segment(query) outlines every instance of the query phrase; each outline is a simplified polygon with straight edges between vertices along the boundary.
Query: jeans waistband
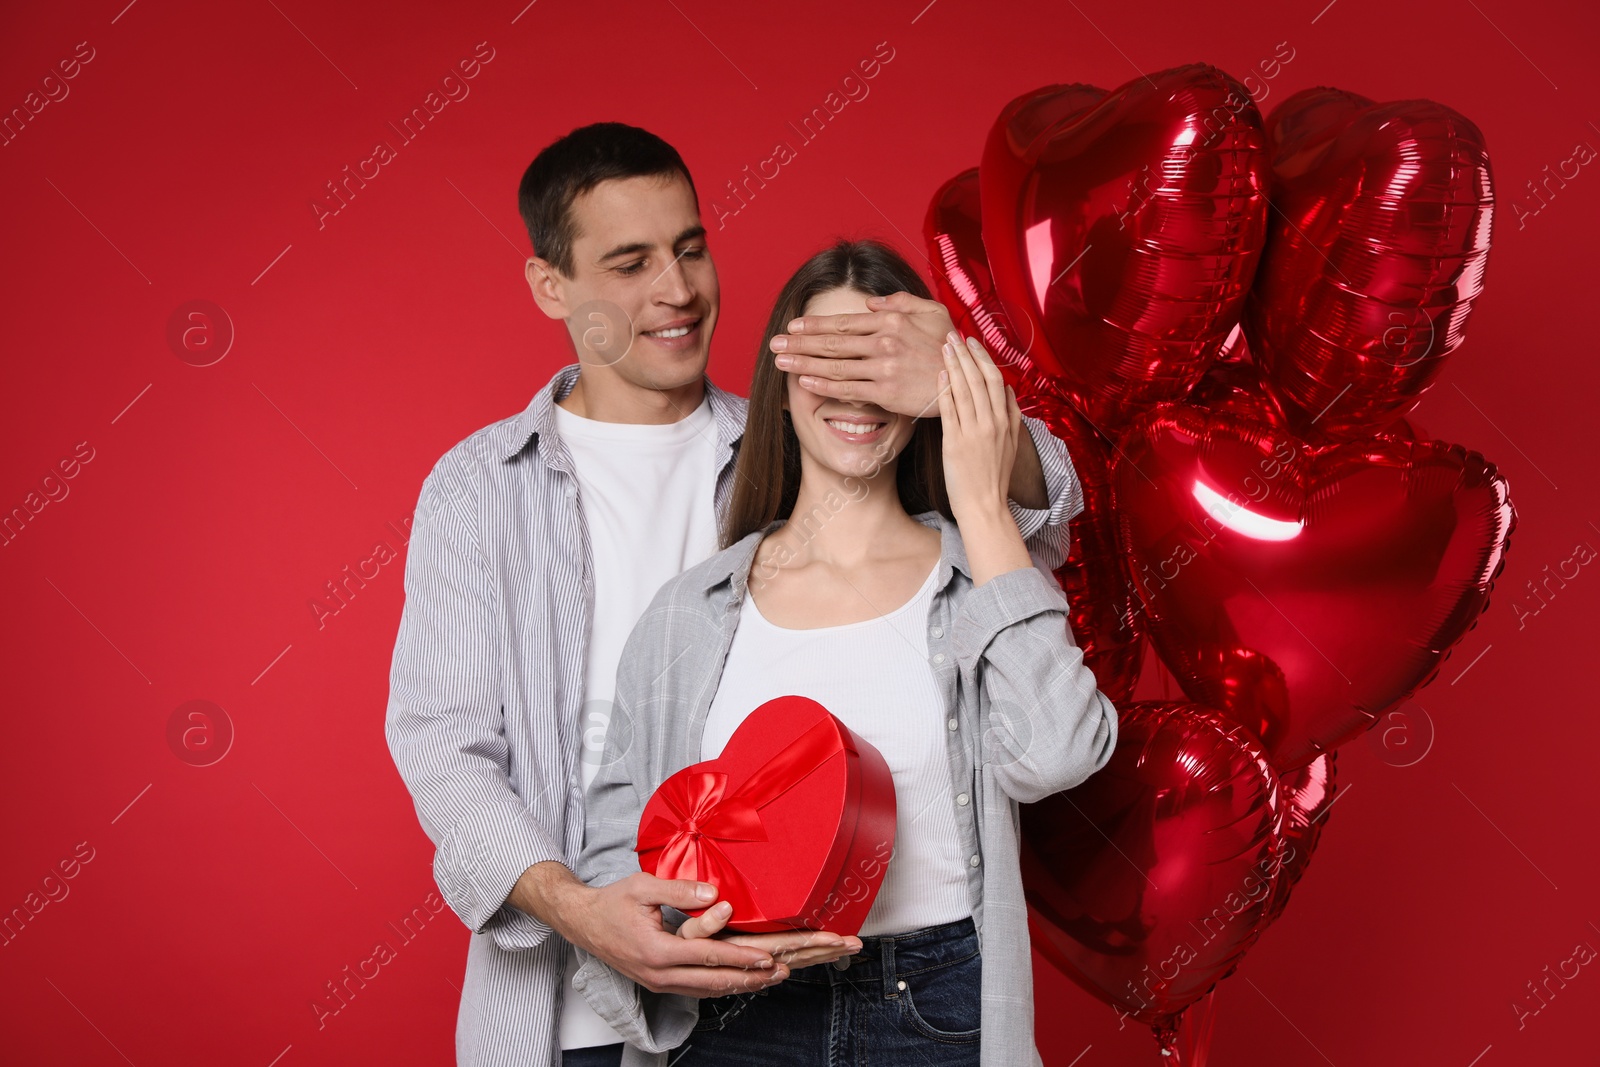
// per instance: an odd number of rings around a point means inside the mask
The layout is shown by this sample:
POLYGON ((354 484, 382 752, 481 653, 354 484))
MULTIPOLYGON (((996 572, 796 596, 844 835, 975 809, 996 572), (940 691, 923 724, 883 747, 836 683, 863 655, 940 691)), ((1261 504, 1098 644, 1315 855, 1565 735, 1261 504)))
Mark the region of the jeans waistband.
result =
POLYGON ((834 962, 805 968, 793 973, 787 981, 814 984, 881 982, 886 996, 895 996, 897 982, 904 976, 971 958, 979 953, 979 942, 973 918, 965 918, 900 934, 861 936, 862 951, 834 962))

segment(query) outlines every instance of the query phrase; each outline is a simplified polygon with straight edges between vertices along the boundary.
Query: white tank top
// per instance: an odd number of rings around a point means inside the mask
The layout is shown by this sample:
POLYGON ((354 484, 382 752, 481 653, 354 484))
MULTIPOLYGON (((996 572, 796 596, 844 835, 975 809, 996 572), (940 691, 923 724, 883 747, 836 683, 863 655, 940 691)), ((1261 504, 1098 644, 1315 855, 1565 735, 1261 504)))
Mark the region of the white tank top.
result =
POLYGON ((794 693, 816 700, 882 753, 894 778, 897 813, 895 848, 879 893, 860 932, 863 936, 901 933, 970 916, 967 861, 960 844, 946 745, 946 710, 928 658, 926 631, 938 565, 910 601, 885 615, 860 622, 810 629, 790 629, 768 622, 749 594, 743 601, 739 622, 704 729, 701 759, 716 758, 747 713, 773 697, 794 693))

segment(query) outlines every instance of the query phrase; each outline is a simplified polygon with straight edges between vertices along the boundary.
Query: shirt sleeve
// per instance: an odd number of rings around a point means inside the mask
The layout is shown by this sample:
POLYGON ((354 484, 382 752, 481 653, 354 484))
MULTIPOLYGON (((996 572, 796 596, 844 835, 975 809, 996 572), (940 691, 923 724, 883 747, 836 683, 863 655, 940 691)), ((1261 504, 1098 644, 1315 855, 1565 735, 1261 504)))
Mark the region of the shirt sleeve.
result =
POLYGON ((414 519, 405 572, 405 601, 392 661, 385 733, 395 764, 413 798, 422 828, 437 847, 432 870, 442 896, 464 923, 476 933, 489 932, 503 949, 535 948, 551 933, 550 927, 505 901, 525 869, 541 861, 565 862, 560 842, 540 823, 511 785, 499 676, 497 629, 498 597, 480 547, 470 466, 455 450, 439 462, 425 480, 414 519))
POLYGON ((983 760, 991 764, 997 783, 1012 800, 1028 804, 1081 783, 1108 762, 1118 737, 1117 709, 1099 689, 1067 622, 1067 600, 1059 585, 1036 568, 1019 568, 1000 574, 967 592, 953 624, 952 640, 963 676, 972 681, 979 707, 983 760))
MULTIPOLYGON (((650 731, 666 719, 655 705, 659 694, 672 688, 661 681, 675 659, 666 657, 663 614, 652 606, 632 631, 622 651, 612 708, 600 765, 585 797, 585 845, 578 864, 578 877, 595 888, 607 886, 640 870, 635 846, 640 818, 651 787, 648 754, 660 741, 650 731)), ((687 1039, 698 1019, 698 1000, 684 995, 657 993, 641 986, 602 960, 575 946, 580 965, 572 982, 599 1016, 629 1043, 647 1052, 669 1052, 687 1039)), ((663 908, 664 928, 674 931, 686 917, 675 909, 663 908)))
POLYGON ((1083 489, 1065 443, 1053 435, 1045 421, 1023 414, 1022 423, 1034 442, 1043 473, 1047 492, 1047 507, 1038 509, 1025 507, 1008 499, 1009 508, 1036 566, 1045 572, 1053 572, 1065 562, 1070 546, 1069 521, 1084 510, 1083 489))

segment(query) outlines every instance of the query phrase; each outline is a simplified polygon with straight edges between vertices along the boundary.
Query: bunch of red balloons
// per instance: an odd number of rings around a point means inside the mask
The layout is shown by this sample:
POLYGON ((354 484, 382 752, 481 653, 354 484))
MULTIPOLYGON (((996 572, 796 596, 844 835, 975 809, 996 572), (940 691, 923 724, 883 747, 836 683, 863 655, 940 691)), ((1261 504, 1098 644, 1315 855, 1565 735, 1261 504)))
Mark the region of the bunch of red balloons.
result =
POLYGON ((1082 85, 1047 86, 1010 102, 993 127, 980 163, 937 192, 925 225, 941 295, 963 330, 984 340, 1029 412, 1067 441, 1086 495, 1066 564, 1056 573, 1070 602, 1070 624, 1101 687, 1120 707, 1120 741, 1109 765, 1081 786, 1023 809, 1024 872, 1035 942, 1044 955, 1096 996, 1154 1029, 1163 1052, 1178 1059, 1181 1015, 1229 973, 1282 908, 1309 861, 1335 790, 1334 753, 1427 683, 1488 604, 1516 520, 1505 479, 1477 452, 1425 437, 1404 419, 1458 346, 1483 281, 1493 210, 1492 176, 1482 133, 1458 112, 1425 99, 1382 104, 1326 87, 1288 97, 1264 121, 1243 85, 1213 66, 1192 65, 1139 78, 1112 92, 1082 85), (1148 638, 1189 699, 1130 703, 1148 638))

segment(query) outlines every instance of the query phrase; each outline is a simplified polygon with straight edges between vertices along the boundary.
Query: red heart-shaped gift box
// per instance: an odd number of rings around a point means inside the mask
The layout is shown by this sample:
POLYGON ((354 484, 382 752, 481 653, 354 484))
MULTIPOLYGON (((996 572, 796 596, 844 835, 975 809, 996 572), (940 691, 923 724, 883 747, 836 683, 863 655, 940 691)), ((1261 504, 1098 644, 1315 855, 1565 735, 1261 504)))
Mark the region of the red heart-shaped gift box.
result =
POLYGON ((735 730, 718 758, 686 766, 665 780, 644 806, 635 848, 642 870, 658 877, 695 879, 717 885, 720 898, 734 905, 728 928, 752 933, 804 928, 854 935, 860 930, 881 885, 895 841, 896 809, 893 779, 883 755, 815 700, 787 694, 764 703, 752 711, 735 730))

